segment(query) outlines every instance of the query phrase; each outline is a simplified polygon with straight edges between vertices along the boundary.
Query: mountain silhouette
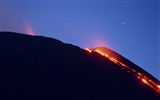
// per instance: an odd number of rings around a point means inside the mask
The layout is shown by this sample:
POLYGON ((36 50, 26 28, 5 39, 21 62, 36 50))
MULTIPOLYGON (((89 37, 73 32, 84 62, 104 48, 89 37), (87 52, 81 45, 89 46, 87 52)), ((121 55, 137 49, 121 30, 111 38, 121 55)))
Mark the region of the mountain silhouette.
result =
MULTIPOLYGON (((67 44, 55 39, 41 36, 31 36, 17 33, 9 32, 0 32, 0 47, 1 87, 1 100, 120 100, 160 100, 160 93, 158 93, 138 79, 132 73, 130 74, 120 68, 120 66, 107 59, 95 52, 94 53, 90 53, 78 47, 71 44, 67 44)), ((154 82, 159 83, 159 81, 151 75, 139 67, 117 53, 109 49, 100 47, 99 49, 109 50, 108 51, 110 55, 115 57, 125 64, 141 72, 154 81, 154 82)))

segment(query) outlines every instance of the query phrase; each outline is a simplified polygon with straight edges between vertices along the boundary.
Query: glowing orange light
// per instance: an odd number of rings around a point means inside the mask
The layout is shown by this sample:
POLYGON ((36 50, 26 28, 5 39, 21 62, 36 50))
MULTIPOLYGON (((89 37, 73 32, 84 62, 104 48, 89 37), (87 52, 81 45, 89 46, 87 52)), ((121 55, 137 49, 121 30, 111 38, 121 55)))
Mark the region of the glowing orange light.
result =
POLYGON ((85 50, 91 53, 93 51, 87 48, 85 48, 85 50))
POLYGON ((124 66, 126 65, 122 63, 121 65, 124 66))
POLYGON ((105 57, 108 57, 107 53, 106 55, 105 53, 105 57))
POLYGON ((133 69, 130 69, 134 72, 137 72, 133 69))
MULTIPOLYGON (((134 72, 134 74, 138 79, 142 79, 140 80, 151 88, 158 92, 159 94, 160 92, 160 85, 157 84, 151 80, 141 73, 137 71, 136 70, 131 68, 128 66, 124 64, 118 60, 114 58, 106 52, 102 52, 104 51, 100 49, 94 49, 93 52, 96 52, 103 56, 104 56, 108 59, 114 63, 121 66, 118 66, 122 68, 122 69, 126 69, 126 70, 128 73, 133 72, 134 72)), ((89 50, 91 49, 87 50, 88 51, 92 52, 92 49, 91 51, 89 50)))
POLYGON ((142 76, 142 74, 138 72, 138 75, 141 76, 142 76))
POLYGON ((100 54, 103 56, 105 56, 105 54, 103 53, 100 54))
POLYGON ((35 34, 33 31, 33 30, 30 24, 26 22, 25 25, 26 25, 25 28, 25 32, 29 35, 34 36, 35 34))
POLYGON ((142 83, 143 82, 147 84, 148 82, 144 79, 142 79, 142 83))
POLYGON ((160 93, 159 90, 157 90, 154 86, 149 83, 144 79, 142 79, 142 83, 143 82, 156 91, 160 93))

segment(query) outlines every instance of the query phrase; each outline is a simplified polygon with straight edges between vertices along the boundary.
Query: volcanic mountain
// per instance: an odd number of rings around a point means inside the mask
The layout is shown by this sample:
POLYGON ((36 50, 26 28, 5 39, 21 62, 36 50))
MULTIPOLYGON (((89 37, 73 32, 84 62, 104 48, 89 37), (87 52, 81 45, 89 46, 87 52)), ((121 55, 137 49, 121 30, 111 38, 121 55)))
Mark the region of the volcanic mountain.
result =
POLYGON ((92 49, 86 48, 85 50, 71 44, 67 44, 55 39, 39 36, 31 36, 17 33, 9 32, 0 32, 0 56, 1 78, 1 100, 116 100, 120 99, 125 100, 160 100, 159 85, 159 81, 151 75, 133 63, 117 53, 107 48, 101 47, 96 48, 92 49))

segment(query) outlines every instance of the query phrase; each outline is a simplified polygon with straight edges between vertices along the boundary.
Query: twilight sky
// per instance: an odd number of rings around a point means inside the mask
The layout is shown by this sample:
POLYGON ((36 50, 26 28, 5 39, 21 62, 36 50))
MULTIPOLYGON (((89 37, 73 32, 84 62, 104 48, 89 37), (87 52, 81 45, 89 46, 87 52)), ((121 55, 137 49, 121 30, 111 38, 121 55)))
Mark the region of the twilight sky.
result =
POLYGON ((160 60, 159 58, 160 54, 159 50, 160 42, 159 40, 160 36, 160 27, 159 25, 160 21, 159 17, 160 13, 160 0, 98 0, 0 0, 0 31, 9 31, 32 34, 32 30, 34 34, 58 39, 66 43, 70 43, 78 46, 82 48, 88 47, 93 48, 99 46, 104 46, 109 48, 117 52, 141 67, 142 68, 147 71, 160 80, 160 60))

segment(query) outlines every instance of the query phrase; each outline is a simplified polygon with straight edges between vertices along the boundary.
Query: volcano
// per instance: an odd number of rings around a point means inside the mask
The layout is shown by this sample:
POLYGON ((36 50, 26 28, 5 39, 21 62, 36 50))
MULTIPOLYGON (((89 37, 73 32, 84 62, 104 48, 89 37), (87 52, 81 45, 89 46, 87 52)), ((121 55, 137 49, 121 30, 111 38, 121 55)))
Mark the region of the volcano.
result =
POLYGON ((119 99, 126 100, 160 100, 159 86, 160 82, 155 78, 147 72, 135 64, 125 58, 119 54, 105 47, 99 47, 91 49, 89 48, 83 49, 73 45, 64 43, 56 39, 40 36, 31 36, 18 33, 8 32, 0 32, 0 41, 1 81, 1 100, 115 100, 119 99))

